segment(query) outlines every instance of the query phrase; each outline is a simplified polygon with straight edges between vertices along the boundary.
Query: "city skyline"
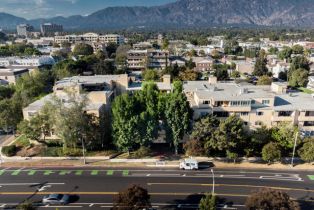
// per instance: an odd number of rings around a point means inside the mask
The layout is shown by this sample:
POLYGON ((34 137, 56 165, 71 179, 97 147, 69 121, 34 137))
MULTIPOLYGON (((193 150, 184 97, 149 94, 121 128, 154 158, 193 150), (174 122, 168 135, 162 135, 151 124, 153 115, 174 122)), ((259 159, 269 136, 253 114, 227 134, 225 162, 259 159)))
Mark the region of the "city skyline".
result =
POLYGON ((14 15, 28 19, 45 18, 60 16, 68 17, 74 15, 81 15, 85 16, 97 11, 108 7, 119 6, 153 6, 160 5, 176 1, 177 0, 158 0, 154 1, 148 0, 133 0, 129 1, 125 0, 88 0, 90 1, 82 0, 1 0, 0 12, 10 13, 10 14, 14 15))

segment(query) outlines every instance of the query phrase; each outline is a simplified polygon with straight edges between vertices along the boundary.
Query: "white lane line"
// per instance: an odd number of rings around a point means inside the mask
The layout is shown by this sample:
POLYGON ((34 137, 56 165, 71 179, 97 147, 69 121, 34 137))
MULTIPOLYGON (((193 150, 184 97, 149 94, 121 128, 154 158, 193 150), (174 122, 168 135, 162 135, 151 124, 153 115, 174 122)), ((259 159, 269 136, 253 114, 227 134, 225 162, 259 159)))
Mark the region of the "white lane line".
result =
POLYGON ((220 175, 220 177, 245 177, 245 175, 220 175))
POLYGON ((150 176, 152 174, 148 174, 145 176, 150 176))
POLYGON ((48 185, 63 185, 66 183, 0 183, 0 186, 20 186, 35 185, 41 185, 39 184, 48 185))
POLYGON ((49 206, 42 206, 39 208, 83 208, 83 206, 73 206, 75 205, 69 206, 63 206, 65 205, 61 206, 51 206, 47 205, 49 206))
POLYGON ((89 207, 91 207, 95 204, 90 204, 89 207))

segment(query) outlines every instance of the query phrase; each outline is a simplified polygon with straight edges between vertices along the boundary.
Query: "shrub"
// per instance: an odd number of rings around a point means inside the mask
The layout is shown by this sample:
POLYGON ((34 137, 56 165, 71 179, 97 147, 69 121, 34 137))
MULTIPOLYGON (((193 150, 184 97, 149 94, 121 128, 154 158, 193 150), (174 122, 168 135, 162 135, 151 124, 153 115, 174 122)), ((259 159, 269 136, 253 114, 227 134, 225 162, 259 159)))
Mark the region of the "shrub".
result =
POLYGON ((63 155, 65 156, 74 157, 78 157, 83 155, 82 153, 82 149, 68 148, 63 148, 63 155))
POLYGON ((47 147, 49 148, 45 148, 43 151, 42 150, 40 155, 44 157, 60 157, 64 156, 63 152, 63 148, 61 147, 47 147))
POLYGON ((183 147, 185 151, 185 154, 188 156, 201 156, 205 154, 204 146, 202 145, 201 141, 194 139, 192 140, 190 140, 185 143, 183 147))
POLYGON ((11 157, 16 155, 17 149, 16 145, 12 145, 8 146, 4 146, 2 149, 2 153, 7 156, 10 157, 11 157))
POLYGON ((143 147, 141 147, 132 154, 132 157, 135 158, 142 158, 150 156, 152 151, 151 150, 150 148, 142 146, 143 147))
POLYGON ((268 161, 269 164, 274 161, 277 161, 281 159, 281 150, 280 146, 276 143, 270 142, 263 147, 262 152, 262 158, 264 161, 268 161))
POLYGON ((217 200, 216 196, 211 194, 206 194, 206 196, 201 199, 199 205, 199 209, 202 210, 216 210, 217 200))

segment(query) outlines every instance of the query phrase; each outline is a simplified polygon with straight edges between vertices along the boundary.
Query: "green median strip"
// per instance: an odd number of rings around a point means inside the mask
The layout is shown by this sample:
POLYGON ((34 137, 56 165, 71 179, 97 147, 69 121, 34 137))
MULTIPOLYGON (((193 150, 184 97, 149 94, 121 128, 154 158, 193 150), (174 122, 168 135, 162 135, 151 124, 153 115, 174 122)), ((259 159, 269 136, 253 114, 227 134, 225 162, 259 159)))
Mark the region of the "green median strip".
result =
POLYGON ((108 170, 107 173, 107 175, 113 175, 114 173, 114 171, 112 170, 108 170))
POLYGON ((71 173, 71 171, 65 170, 61 171, 60 171, 59 175, 67 175, 71 173))
POLYGON ((55 173, 54 171, 50 170, 45 170, 44 173, 45 176, 55 173))
POLYGON ((75 175, 82 175, 83 171, 81 170, 79 170, 75 172, 75 175))
POLYGON ((35 170, 30 170, 28 173, 28 175, 32 176, 33 175, 38 171, 35 170))
POLYGON ((129 175, 129 171, 128 170, 124 170, 123 172, 123 176, 128 176, 129 175))
POLYGON ((22 171, 20 170, 16 170, 12 172, 11 175, 15 176, 20 175, 18 174, 22 171))
POLYGON ((314 181, 314 175, 308 175, 308 177, 309 179, 314 181))
POLYGON ((100 171, 96 170, 92 170, 91 175, 98 175, 98 172, 100 171))
POLYGON ((0 175, 3 175, 5 171, 6 170, 0 170, 0 175))

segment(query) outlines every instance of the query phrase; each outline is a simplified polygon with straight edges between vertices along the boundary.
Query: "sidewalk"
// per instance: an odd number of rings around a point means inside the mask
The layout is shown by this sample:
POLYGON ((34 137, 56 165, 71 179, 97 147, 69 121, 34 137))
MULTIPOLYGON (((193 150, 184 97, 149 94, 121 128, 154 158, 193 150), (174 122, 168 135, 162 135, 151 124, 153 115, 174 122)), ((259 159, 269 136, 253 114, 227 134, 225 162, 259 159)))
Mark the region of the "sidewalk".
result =
MULTIPOLYGON (((179 160, 161 161, 157 159, 109 159, 109 157, 86 157, 86 166, 84 164, 83 158, 79 157, 73 158, 42 158, 38 157, 34 158, 17 158, 15 157, 11 158, 3 158, 4 162, 2 162, 1 167, 116 167, 139 168, 145 168, 152 169, 156 168, 160 169, 164 168, 165 169, 178 168, 179 164, 179 160)), ((215 168, 245 169, 282 170, 305 170, 314 171, 314 164, 303 164, 297 165, 293 168, 288 164, 275 163, 270 165, 258 163, 252 163, 246 162, 238 163, 237 164, 214 160, 213 162, 210 158, 195 158, 200 162, 212 162, 215 168)))

